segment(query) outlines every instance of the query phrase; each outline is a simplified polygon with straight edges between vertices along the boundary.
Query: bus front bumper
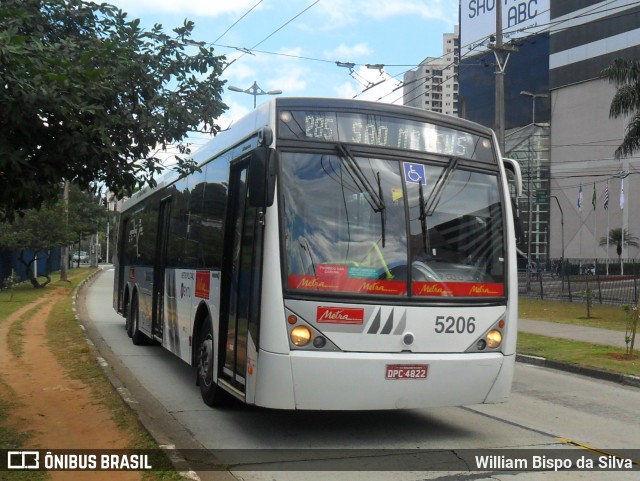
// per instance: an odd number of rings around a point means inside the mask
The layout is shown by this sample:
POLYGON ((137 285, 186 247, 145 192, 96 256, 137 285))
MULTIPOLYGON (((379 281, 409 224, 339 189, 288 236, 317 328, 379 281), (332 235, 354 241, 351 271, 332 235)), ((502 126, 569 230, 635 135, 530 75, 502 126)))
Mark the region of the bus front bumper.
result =
MULTIPOLYGON (((308 410, 363 410, 406 409, 442 406, 455 406, 507 401, 512 382, 515 356, 505 356, 501 353, 457 354, 323 353, 303 351, 294 351, 287 356, 262 351, 260 366, 269 372, 267 357, 284 368, 284 358, 289 358, 292 388, 279 391, 280 397, 288 391, 293 398, 290 402, 281 398, 283 405, 274 407, 308 410), (411 377, 414 373, 422 377, 415 378, 411 377)), ((277 399, 278 394, 274 392, 268 398, 277 399)))

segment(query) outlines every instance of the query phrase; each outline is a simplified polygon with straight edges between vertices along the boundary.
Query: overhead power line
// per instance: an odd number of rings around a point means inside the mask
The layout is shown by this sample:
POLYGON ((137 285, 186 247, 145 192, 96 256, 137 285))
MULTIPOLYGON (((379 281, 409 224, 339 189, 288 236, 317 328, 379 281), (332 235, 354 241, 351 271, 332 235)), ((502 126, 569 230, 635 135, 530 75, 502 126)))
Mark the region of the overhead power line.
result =
POLYGON ((225 66, 223 70, 227 68, 232 64, 247 54, 252 54, 252 51, 285 27, 299 17, 309 10, 314 6, 320 2, 320 0, 315 0, 315 1, 293 17, 275 30, 259 42, 252 47, 243 52, 240 56, 233 60, 225 66))
POLYGON ((212 45, 215 44, 223 37, 234 27, 250 13, 265 0, 260 0, 255 4, 228 28, 215 40, 212 43, 212 45))
MULTIPOLYGON (((260 0, 210 45, 225 48, 236 50, 242 53, 226 65, 225 69, 246 55, 262 54, 279 56, 317 62, 328 63, 343 67, 349 64, 351 77, 363 86, 363 90, 353 98, 360 96, 373 87, 398 78, 413 68, 419 67, 426 64, 419 63, 414 64, 372 63, 360 63, 338 60, 330 60, 308 56, 256 49, 260 45, 317 4, 320 0, 315 1, 250 48, 217 43, 225 34, 260 4, 264 0, 260 0), (355 67, 368 66, 375 65, 382 72, 383 68, 400 67, 408 67, 408 69, 395 75, 388 74, 388 78, 383 78, 378 82, 361 81, 353 75, 355 67)), ((555 33, 572 27, 560 27, 562 24, 608 11, 615 11, 623 8, 627 9, 630 5, 616 6, 605 8, 617 0, 611 0, 605 4, 597 6, 590 10, 563 19, 559 21, 551 21, 546 24, 538 25, 546 28, 534 31, 525 29, 519 30, 505 30, 504 35, 512 35, 518 32, 524 32, 528 36, 555 33)), ((481 47, 488 40, 490 35, 466 45, 460 46, 461 50, 467 47, 474 47, 460 56, 460 60, 473 54, 474 49, 481 47)), ((623 11, 617 15, 610 16, 594 20, 596 22, 625 16, 635 13, 623 11)), ((434 76, 426 76, 415 82, 420 82, 409 93, 416 91, 434 76)), ((525 37, 519 37, 508 40, 510 44, 523 41, 525 37)), ((444 58, 447 54, 432 58, 431 63, 444 58)), ((404 85, 399 85, 391 91, 396 91, 404 85)), ((396 104, 401 98, 391 101, 396 104)), ((387 94, 377 100, 382 99, 391 94, 387 94)), ((487 62, 486 66, 493 65, 487 62)), ((443 69, 449 67, 443 65, 443 69)))

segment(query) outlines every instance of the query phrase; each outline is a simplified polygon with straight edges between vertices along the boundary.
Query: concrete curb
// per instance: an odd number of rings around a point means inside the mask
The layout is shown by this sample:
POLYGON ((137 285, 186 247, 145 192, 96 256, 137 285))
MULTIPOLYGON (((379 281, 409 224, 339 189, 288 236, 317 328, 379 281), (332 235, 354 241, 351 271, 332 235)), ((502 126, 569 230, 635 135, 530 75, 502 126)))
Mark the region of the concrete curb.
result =
POLYGON ((179 476, 184 480, 197 481, 234 481, 234 477, 227 471, 197 472, 191 469, 189 462, 176 451, 176 444, 182 450, 205 450, 204 446, 197 442, 189 432, 149 393, 112 352, 98 333, 95 327, 87 320, 88 316, 83 301, 84 289, 102 273, 105 269, 99 268, 77 287, 73 295, 73 307, 76 318, 84 332, 86 340, 93 350, 96 358, 106 376, 126 406, 136 414, 143 428, 158 445, 159 449, 164 450, 179 476), (76 311, 76 302, 79 303, 76 311))
POLYGON ((636 376, 622 374, 594 368, 589 368, 547 359, 542 357, 520 354, 516 354, 516 361, 528 364, 562 371, 608 381, 637 388, 640 388, 640 377, 636 376))

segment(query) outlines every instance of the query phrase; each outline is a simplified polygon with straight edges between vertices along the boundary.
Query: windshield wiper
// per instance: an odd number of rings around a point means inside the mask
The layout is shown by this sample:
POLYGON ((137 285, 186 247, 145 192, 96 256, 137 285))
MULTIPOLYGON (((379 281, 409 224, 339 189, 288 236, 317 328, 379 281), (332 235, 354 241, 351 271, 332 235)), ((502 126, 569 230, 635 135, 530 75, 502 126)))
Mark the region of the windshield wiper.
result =
POLYGON ((426 255, 428 255, 430 251, 429 248, 429 241, 427 233, 427 224, 426 220, 427 216, 427 212, 425 207, 425 203, 423 189, 421 181, 419 184, 419 217, 421 228, 422 233, 423 247, 426 255))
POLYGON ((426 201, 425 216, 431 216, 437 207, 441 199, 444 189, 451 179, 452 175, 457 168, 458 160, 457 158, 453 158, 446 168, 441 173, 437 180, 434 188, 426 201))
POLYGON ((422 182, 419 183, 419 200, 420 204, 419 217, 422 233, 423 247, 427 256, 430 251, 430 244, 427 229, 427 217, 432 215, 440 201, 445 188, 457 167, 458 159, 454 157, 446 168, 442 171, 433 188, 425 202, 424 196, 422 182))
POLYGON ((381 185, 380 172, 376 172, 377 192, 371 184, 355 159, 349 150, 347 146, 337 143, 336 148, 339 157, 342 161, 342 163, 355 185, 360 191, 368 194, 365 198, 374 212, 381 214, 381 227, 382 247, 385 248, 386 236, 386 207, 381 185))

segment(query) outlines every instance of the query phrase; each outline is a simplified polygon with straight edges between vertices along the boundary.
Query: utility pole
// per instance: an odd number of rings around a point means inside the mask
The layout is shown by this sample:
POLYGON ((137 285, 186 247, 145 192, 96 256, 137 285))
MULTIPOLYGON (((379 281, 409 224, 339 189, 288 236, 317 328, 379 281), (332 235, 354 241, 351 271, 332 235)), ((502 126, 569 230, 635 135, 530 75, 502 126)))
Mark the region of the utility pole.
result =
POLYGON ((107 215, 106 240, 106 256, 103 260, 108 263, 110 262, 109 252, 110 234, 110 208, 109 195, 108 197, 109 192, 107 192, 107 196, 105 198, 106 201, 107 215))
POLYGON ((519 51, 516 47, 509 45, 505 46, 503 42, 502 23, 502 1, 496 1, 496 33, 489 45, 489 49, 493 50, 496 61, 495 84, 495 130, 502 156, 506 155, 505 148, 505 123, 504 100, 504 72, 509 59, 510 53, 519 51), (506 57, 504 57, 503 53, 506 53, 506 57))
MULTIPOLYGON (((60 280, 68 282, 68 270, 70 254, 69 251, 69 243, 67 242, 63 248, 62 246, 61 253, 60 268, 61 276, 60 280)), ((64 186, 63 194, 64 214, 64 219, 66 232, 68 233, 69 223, 69 181, 65 179, 64 186)))

